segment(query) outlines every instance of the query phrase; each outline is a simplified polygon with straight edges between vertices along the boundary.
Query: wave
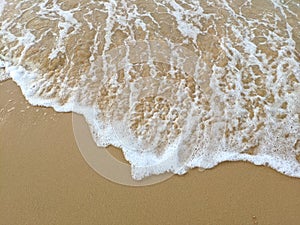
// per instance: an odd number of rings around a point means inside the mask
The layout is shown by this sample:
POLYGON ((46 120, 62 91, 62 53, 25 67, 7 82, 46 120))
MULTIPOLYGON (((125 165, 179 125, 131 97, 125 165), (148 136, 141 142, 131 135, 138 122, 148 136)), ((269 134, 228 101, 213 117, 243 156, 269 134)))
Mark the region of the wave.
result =
POLYGON ((84 115, 98 146, 112 145, 122 148, 126 159, 131 163, 133 178, 138 179, 168 171, 178 174, 183 174, 193 167, 211 168, 221 162, 244 160, 259 165, 265 165, 290 176, 300 177, 300 110, 299 106, 300 80, 300 5, 295 1, 284 2, 276 0, 261 1, 249 0, 244 2, 220 0, 202 1, 195 0, 139 1, 75 1, 43 0, 35 2, 24 0, 18 2, 8 1, 0 6, 0 81, 11 78, 20 86, 25 97, 31 104, 50 107, 60 112, 76 112, 84 115))

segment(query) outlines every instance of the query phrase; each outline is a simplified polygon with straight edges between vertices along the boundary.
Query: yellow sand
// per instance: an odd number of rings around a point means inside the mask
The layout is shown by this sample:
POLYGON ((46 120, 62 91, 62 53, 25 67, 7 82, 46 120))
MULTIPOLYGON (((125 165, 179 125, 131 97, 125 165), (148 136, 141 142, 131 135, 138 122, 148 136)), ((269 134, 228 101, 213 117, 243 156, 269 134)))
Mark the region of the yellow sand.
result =
POLYGON ((236 225, 259 224, 266 225, 287 224, 292 225, 300 224, 300 179, 288 177, 280 174, 269 168, 255 166, 248 163, 224 163, 213 169, 202 172, 194 170, 183 176, 175 176, 164 182, 156 185, 138 188, 124 186, 113 183, 105 179, 92 170, 83 159, 75 143, 72 128, 71 114, 65 113, 56 113, 50 108, 31 107, 27 109, 28 104, 24 99, 18 87, 11 80, 0 84, 0 132, 0 225, 61 225, 126 224, 130 225, 139 224, 201 224, 236 225))

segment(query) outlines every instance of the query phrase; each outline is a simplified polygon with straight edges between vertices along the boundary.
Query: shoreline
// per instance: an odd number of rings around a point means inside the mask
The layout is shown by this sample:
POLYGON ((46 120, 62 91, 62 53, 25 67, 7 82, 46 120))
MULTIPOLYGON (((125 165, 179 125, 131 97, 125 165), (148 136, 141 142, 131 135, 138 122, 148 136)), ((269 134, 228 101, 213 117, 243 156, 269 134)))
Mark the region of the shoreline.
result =
MULTIPOLYGON (((25 224, 100 224, 133 224, 259 224, 297 224, 300 219, 299 211, 300 207, 300 180, 283 175, 270 168, 255 165, 245 162, 224 162, 214 168, 200 172, 195 168, 182 177, 176 175, 161 183, 150 186, 136 188, 115 184, 100 176, 89 167, 81 155, 76 144, 72 128, 72 119, 70 113, 56 113, 52 108, 33 107, 25 100, 16 84, 12 80, 0 83, 0 177, 0 212, 1 222, 6 225, 25 224)), ((117 157, 121 157, 118 151, 117 157)))

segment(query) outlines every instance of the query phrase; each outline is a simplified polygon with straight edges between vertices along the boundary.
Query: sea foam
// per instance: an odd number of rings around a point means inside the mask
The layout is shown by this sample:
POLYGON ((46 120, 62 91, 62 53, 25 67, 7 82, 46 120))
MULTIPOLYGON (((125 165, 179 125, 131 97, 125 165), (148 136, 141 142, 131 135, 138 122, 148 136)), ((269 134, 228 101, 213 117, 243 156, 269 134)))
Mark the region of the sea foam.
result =
POLYGON ((277 0, 235 2, 223 0, 200 1, 196 0, 138 1, 52 1, 42 0, 33 2, 24 0, 19 2, 9 1, 0 5, 0 81, 11 78, 20 86, 25 97, 31 104, 50 107, 60 112, 74 112, 84 115, 90 127, 94 139, 98 146, 113 145, 122 149, 126 158, 131 164, 133 178, 138 179, 154 174, 160 174, 169 171, 180 175, 195 167, 211 168, 221 162, 244 160, 259 165, 267 165, 282 173, 300 178, 300 84, 300 8, 296 1, 281 2, 277 0))

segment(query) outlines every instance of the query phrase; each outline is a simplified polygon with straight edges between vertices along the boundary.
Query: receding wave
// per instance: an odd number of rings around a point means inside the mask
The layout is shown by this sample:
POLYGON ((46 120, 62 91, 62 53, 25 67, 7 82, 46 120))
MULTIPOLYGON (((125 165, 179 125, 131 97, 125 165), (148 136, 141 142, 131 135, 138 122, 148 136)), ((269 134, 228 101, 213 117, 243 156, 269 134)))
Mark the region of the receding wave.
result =
POLYGON ((114 145, 121 148, 132 167, 132 176, 136 179, 169 171, 182 174, 195 167, 211 168, 221 162, 243 160, 259 165, 269 166, 284 174, 300 178, 300 1, 258 0, 237 1, 221 0, 157 0, 141 1, 109 0, 103 1, 85 0, 79 1, 43 0, 35 1, 23 0, 19 1, 7 0, 0 3, 0 80, 13 79, 21 88, 27 100, 34 105, 48 106, 63 112, 73 111, 84 115, 90 126, 95 142, 100 146, 114 145))

